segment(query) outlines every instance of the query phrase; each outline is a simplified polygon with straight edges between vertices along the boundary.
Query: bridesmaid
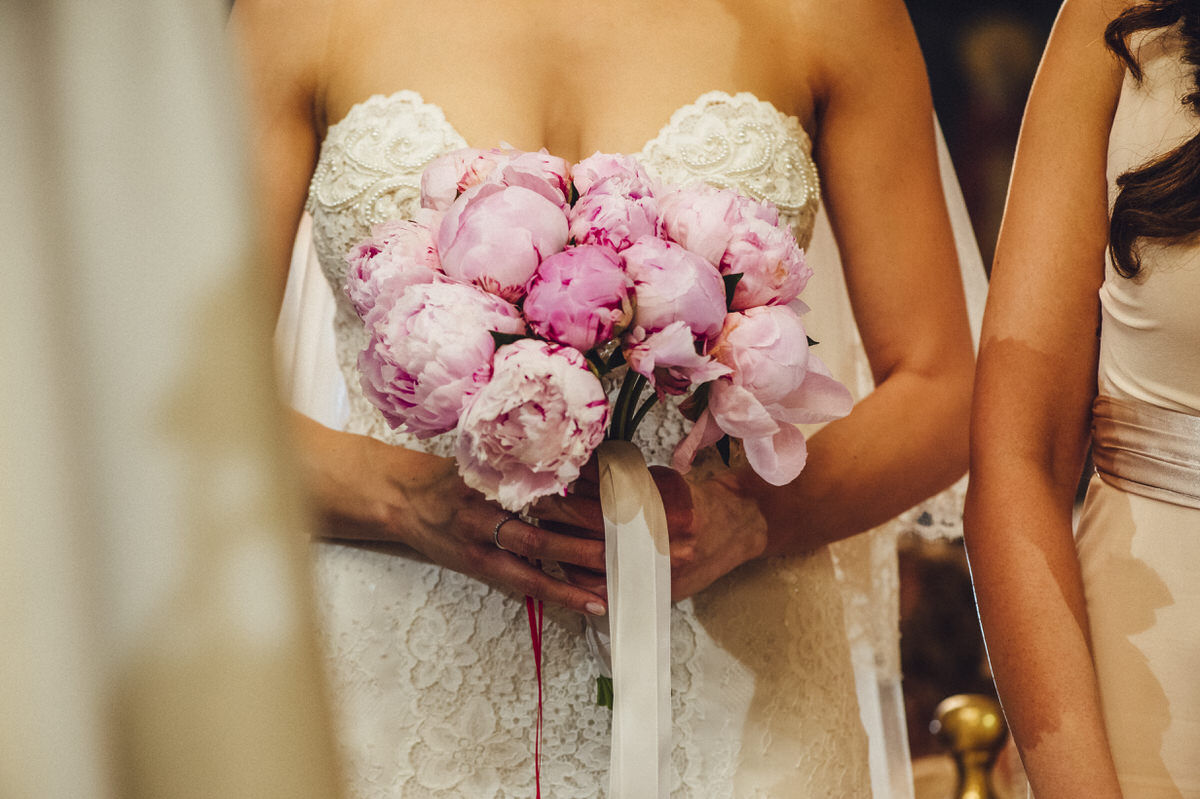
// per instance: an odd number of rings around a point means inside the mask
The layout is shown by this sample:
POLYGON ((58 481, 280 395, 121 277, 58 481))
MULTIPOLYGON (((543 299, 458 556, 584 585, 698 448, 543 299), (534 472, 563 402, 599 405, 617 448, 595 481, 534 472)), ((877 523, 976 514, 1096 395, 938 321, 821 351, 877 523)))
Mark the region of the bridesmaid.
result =
POLYGON ((966 511, 967 539, 979 606, 996 682, 1034 791, 1038 797, 1200 797, 1200 586, 1194 574, 1200 562, 1200 297, 1200 116, 1200 4, 1192 0, 1066 0, 1054 29, 1026 113, 986 311, 973 414, 971 484, 966 511), (1077 532, 1072 534, 1073 498, 1090 439, 1096 465, 1077 532))

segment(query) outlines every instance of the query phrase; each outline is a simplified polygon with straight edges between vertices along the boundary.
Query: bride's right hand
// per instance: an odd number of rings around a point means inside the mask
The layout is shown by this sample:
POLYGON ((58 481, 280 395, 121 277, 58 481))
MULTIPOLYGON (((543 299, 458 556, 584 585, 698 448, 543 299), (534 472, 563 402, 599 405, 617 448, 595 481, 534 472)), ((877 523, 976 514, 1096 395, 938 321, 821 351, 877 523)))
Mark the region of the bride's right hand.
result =
POLYGON ((604 542, 537 528, 520 520, 463 483, 452 460, 395 446, 368 437, 332 430, 296 413, 295 427, 305 483, 320 518, 321 533, 327 538, 365 542, 398 542, 407 545, 438 564, 499 587, 590 615, 602 615, 607 611, 604 597, 542 571, 535 562, 550 561, 604 572, 604 542))

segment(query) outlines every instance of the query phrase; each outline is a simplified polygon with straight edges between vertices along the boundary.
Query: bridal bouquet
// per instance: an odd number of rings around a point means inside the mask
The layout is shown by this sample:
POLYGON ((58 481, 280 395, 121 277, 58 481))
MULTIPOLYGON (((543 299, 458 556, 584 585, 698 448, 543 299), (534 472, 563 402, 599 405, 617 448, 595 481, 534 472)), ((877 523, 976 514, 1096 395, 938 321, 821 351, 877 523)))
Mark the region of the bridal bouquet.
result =
POLYGON ((797 297, 811 275, 802 251, 773 206, 720 188, 657 185, 632 157, 597 154, 575 165, 543 152, 464 149, 434 160, 421 176, 421 210, 413 219, 384 222, 348 254, 347 292, 371 337, 359 360, 363 391, 391 425, 423 438, 455 431, 457 467, 466 483, 514 512, 542 496, 563 492, 605 438, 628 440, 651 406, 665 397, 689 395, 681 407, 695 422, 674 453, 672 466, 685 472, 700 447, 741 439, 749 465, 769 483, 784 485, 800 472, 806 461, 806 441, 794 424, 831 420, 850 411, 850 395, 810 350, 797 297), (600 379, 611 373, 622 382, 611 401, 600 379))

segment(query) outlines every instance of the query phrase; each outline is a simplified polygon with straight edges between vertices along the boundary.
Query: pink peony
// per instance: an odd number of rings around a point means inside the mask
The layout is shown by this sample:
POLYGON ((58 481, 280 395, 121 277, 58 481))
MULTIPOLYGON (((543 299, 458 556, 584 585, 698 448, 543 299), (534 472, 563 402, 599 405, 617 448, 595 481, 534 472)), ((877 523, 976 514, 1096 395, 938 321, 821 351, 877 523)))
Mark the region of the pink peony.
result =
POLYGON ((567 249, 544 260, 529 284, 523 310, 531 328, 540 336, 585 352, 608 340, 628 326, 632 315, 632 285, 617 254, 609 248, 595 245, 583 245, 567 249))
POLYGON ((595 190, 609 184, 605 180, 588 193, 581 196, 569 212, 569 236, 579 244, 601 244, 618 251, 627 250, 638 238, 658 236, 661 230, 657 202, 652 196, 632 196, 595 190))
POLYGON ((646 334, 643 328, 637 328, 625 341, 625 356, 630 369, 646 377, 660 397, 665 394, 678 395, 684 394, 700 384, 730 373, 730 368, 711 357, 697 353, 695 339, 685 322, 678 321, 657 332, 646 334))
POLYGON ((346 257, 347 265, 346 292, 360 317, 370 326, 378 314, 372 313, 377 305, 389 306, 407 285, 433 282, 441 272, 440 262, 434 242, 441 215, 422 208, 413 220, 383 222, 374 228, 371 237, 358 244, 346 257))
POLYGON ((533 339, 523 339, 497 350, 491 381, 479 390, 465 409, 459 427, 456 457, 464 482, 511 511, 519 510, 541 496, 564 492, 603 438, 610 410, 602 386, 578 351, 533 339))
POLYGON ((543 259, 563 250, 568 234, 566 217, 560 208, 536 192, 517 186, 506 187, 496 184, 483 184, 467 190, 452 206, 441 223, 437 242, 444 272, 455 279, 473 282, 490 292, 510 301, 516 301, 522 296, 525 286, 543 259))
POLYGON ((581 197, 592 191, 594 186, 603 182, 608 183, 608 193, 636 194, 640 196, 653 196, 651 179, 636 159, 630 156, 615 154, 603 154, 598 152, 575 165, 572 169, 572 179, 576 190, 581 197))
POLYGON ((420 201, 422 207, 443 211, 448 210, 464 189, 481 181, 476 171, 476 166, 488 165, 488 172, 493 164, 489 164, 481 158, 485 151, 474 148, 463 148, 446 154, 431 161, 423 170, 420 183, 420 201))
POLYGON ((497 182, 507 186, 520 186, 539 193, 565 210, 569 207, 570 193, 570 172, 568 164, 563 158, 550 155, 544 149, 537 152, 526 152, 518 154, 506 163, 500 164, 485 178, 489 182, 497 182))
POLYGON ((796 298, 805 287, 812 274, 791 230, 785 226, 771 224, 761 219, 752 217, 733 226, 731 240, 719 266, 722 275, 741 274, 730 307, 734 310, 742 310, 761 305, 786 304, 796 298))
POLYGON ((486 183, 508 186, 521 186, 541 195, 563 208, 568 205, 570 180, 568 165, 564 159, 550 155, 544 150, 537 152, 525 152, 508 148, 496 148, 488 150, 466 148, 449 153, 431 162, 423 172, 421 182, 421 202, 424 207, 446 211, 462 193, 473 187, 486 183))
POLYGON ((661 219, 666 236, 715 265, 719 264, 727 248, 732 235, 732 226, 738 194, 732 191, 717 189, 700 184, 675 189, 660 196, 659 201, 661 219))
POLYGON ((711 263, 681 246, 661 239, 646 237, 639 240, 622 253, 628 274, 634 280, 636 299, 634 325, 650 333, 661 330, 676 320, 685 322, 698 339, 706 340, 720 332, 726 311, 724 285, 720 275, 711 263))
POLYGON ((495 347, 490 331, 517 334, 526 332, 518 310, 507 302, 472 285, 447 281, 412 286, 376 321, 369 344, 358 359, 363 393, 382 413, 392 428, 401 427, 422 439, 454 429, 465 402, 491 377, 491 362, 495 347))
POLYGON ((793 425, 828 421, 848 414, 853 404, 848 390, 833 378, 823 363, 809 352, 805 330, 799 317, 787 306, 764 306, 729 314, 719 337, 713 343, 709 354, 733 369, 732 373, 715 381, 710 388, 707 408, 674 453, 673 466, 685 472, 698 449, 713 443, 724 434, 742 439, 749 464, 765 481, 778 486, 792 481, 804 467, 807 451, 803 434, 793 425))
POLYGON ((733 238, 736 227, 752 220, 758 220, 772 226, 780 226, 778 211, 772 204, 754 200, 729 189, 720 189, 702 184, 695 184, 674 189, 660 196, 660 210, 666 235, 716 265, 720 263, 733 238))

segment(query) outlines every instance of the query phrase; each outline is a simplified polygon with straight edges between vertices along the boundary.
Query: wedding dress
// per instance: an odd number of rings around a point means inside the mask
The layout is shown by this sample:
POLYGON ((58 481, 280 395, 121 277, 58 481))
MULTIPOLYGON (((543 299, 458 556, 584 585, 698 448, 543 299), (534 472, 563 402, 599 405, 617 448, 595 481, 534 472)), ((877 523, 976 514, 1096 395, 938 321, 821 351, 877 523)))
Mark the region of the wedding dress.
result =
MULTIPOLYGON (((1194 573, 1200 561, 1200 316, 1195 309, 1200 293, 1200 245, 1194 242, 1143 247, 1142 273, 1132 280, 1116 274, 1110 261, 1100 293, 1102 316, 1097 399, 1094 410, 1093 451, 1098 473, 1090 483, 1076 539, 1085 588, 1095 661, 1108 736, 1124 795, 1130 799, 1200 798, 1200 696, 1195 677, 1200 664, 1200 586, 1194 573)), ((1138 55, 1146 77, 1142 84, 1126 77, 1110 137, 1108 169, 1111 199, 1116 197, 1116 177, 1196 136, 1200 121, 1179 99, 1194 88, 1177 27, 1144 35, 1138 55)))
MULTIPOLYGON (((955 529, 962 506, 954 494, 876 532, 807 555, 750 562, 671 610, 672 795, 676 797, 854 797, 912 794, 900 702, 894 537, 901 526, 955 529), (868 746, 863 723, 880 741, 890 732, 891 746, 868 746)), ((538 692, 523 599, 428 562, 399 546, 385 552, 334 543, 318 544, 317 572, 345 756, 355 797, 532 796, 534 791, 533 743, 538 692)), ((325 423, 405 446, 449 455, 449 436, 423 441, 392 431, 360 393, 355 361, 366 340, 361 323, 344 295, 345 254, 381 220, 410 216, 417 207, 420 172, 433 157, 467 145, 438 107, 407 90, 358 103, 326 134, 306 205, 312 220, 312 254, 337 298, 331 313, 340 377, 336 390, 309 390, 329 382, 304 351, 289 352, 294 399, 325 423)), ((822 357, 858 398, 872 387, 829 228, 819 209, 819 185, 808 136, 795 118, 750 95, 713 92, 678 110, 638 157, 648 170, 670 183, 703 181, 774 202, 805 245, 815 274, 802 298, 815 309, 805 319, 822 357)), ((550 797, 596 797, 607 783, 609 711, 595 704, 596 665, 584 639, 585 622, 579 615, 547 609, 542 785, 550 797)), ((688 424, 666 403, 643 422, 635 441, 651 463, 666 463, 688 424)), ((327 333, 303 334, 305 318, 287 314, 286 299, 280 339, 315 338, 319 350, 327 333)), ((294 266, 288 293, 300 296, 315 289, 294 266)), ((977 268, 972 292, 982 298, 982 270, 977 268)), ((305 259, 303 229, 295 260, 305 259)))

